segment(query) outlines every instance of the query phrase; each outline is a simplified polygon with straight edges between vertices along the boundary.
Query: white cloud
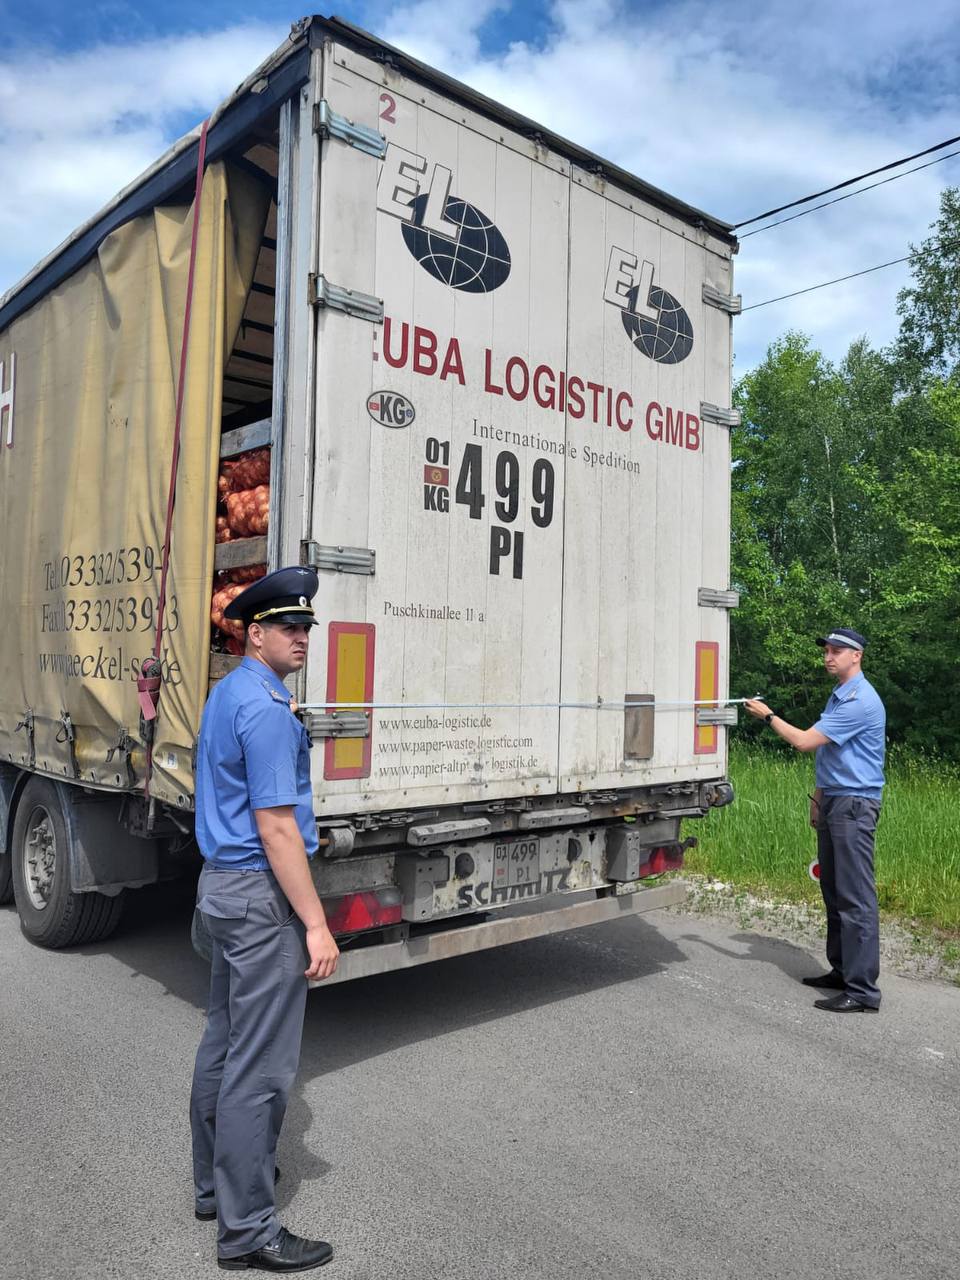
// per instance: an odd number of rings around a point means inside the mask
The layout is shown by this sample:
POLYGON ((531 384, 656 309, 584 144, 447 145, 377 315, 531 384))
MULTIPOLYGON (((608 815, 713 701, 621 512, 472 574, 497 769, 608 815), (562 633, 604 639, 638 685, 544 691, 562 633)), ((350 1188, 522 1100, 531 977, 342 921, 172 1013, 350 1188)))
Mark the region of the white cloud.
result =
POLYGON ((413 3, 393 7, 385 16, 376 33, 387 43, 402 44, 404 48, 431 66, 442 60, 448 65, 451 55, 467 64, 479 54, 478 30, 490 17, 511 7, 510 0, 417 0, 413 3), (457 38, 455 46, 451 51, 451 33, 457 38))
MULTIPOLYGON (((802 7, 791 0, 749 0, 721 5, 693 0, 653 7, 616 0, 559 0, 553 6, 554 30, 539 44, 519 44, 494 57, 477 53, 476 21, 467 40, 456 22, 436 27, 429 37, 433 62, 492 97, 717 217, 737 221, 923 148, 957 132, 958 101, 950 52, 960 36, 960 14, 952 0, 905 8, 892 0, 815 0, 802 7)), ((960 180, 960 163, 954 159, 786 226, 743 240, 736 277, 748 305, 901 256, 928 232, 943 186, 960 180)), ((736 344, 740 369, 757 362, 769 341, 789 327, 803 328, 835 359, 863 332, 880 346, 896 335, 896 293, 908 277, 903 266, 747 314, 736 323, 736 344)), ((391 20, 392 40, 421 57, 424 37, 418 24, 405 25, 408 8, 399 7, 391 20)))
POLYGON ((0 211, 0 294, 161 155, 193 117, 198 122, 281 42, 287 29, 267 24, 246 24, 217 33, 94 48, 60 56, 41 50, 0 60, 0 135, 4 156, 4 188, 0 211))
MULTIPOLYGON (((520 0, 383 0, 366 21, 390 42, 692 204, 732 222, 929 145, 957 131, 958 103, 951 53, 960 37, 960 11, 953 0, 930 0, 906 8, 896 0, 812 0, 802 7, 793 0, 677 0, 655 5, 632 0, 554 0, 550 23, 538 40, 489 53, 489 32, 522 8, 520 0)), ((286 36, 286 25, 249 22, 218 33, 94 49, 66 56, 0 57, 0 133, 4 147, 4 198, 0 206, 0 292, 158 156, 191 117, 198 121, 286 36)), ((944 184, 960 181, 960 161, 952 160, 743 242, 736 270, 745 303, 756 302, 898 257, 927 234, 944 184)), ((760 358, 768 342, 789 327, 802 327, 835 359, 863 332, 880 345, 896 333, 895 298, 907 274, 902 266, 749 313, 736 322, 736 346, 741 370, 760 358)))

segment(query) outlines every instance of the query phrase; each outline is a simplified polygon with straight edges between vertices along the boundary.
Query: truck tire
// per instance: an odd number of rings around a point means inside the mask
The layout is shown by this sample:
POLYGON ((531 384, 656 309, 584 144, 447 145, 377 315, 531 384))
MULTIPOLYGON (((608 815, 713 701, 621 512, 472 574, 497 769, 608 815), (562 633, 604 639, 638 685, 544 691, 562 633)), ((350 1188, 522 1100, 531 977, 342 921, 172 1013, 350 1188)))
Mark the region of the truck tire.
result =
POLYGON ((13 896, 12 875, 12 858, 9 850, 0 854, 0 906, 12 901, 13 896))
POLYGON ((23 933, 35 944, 52 949, 102 940, 115 930, 123 911, 123 894, 111 897, 95 892, 73 893, 70 886, 70 833, 63 815, 60 793, 54 782, 34 776, 27 783, 17 803, 11 846, 12 872, 14 895, 23 933))

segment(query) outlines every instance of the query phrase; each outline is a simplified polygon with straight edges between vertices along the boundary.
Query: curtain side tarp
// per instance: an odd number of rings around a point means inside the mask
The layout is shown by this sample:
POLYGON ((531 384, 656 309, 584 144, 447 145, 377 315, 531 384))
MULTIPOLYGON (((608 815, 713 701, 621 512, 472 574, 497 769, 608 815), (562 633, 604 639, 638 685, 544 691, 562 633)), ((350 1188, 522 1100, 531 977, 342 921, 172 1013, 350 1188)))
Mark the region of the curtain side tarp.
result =
MULTIPOLYGON (((124 789, 130 785, 123 753, 106 758, 125 733, 138 742, 132 758, 138 788, 143 786, 146 752, 140 738, 136 677, 154 642, 192 228, 192 205, 159 208, 121 227, 106 239, 94 259, 0 334, 1 393, 15 368, 13 413, 0 415, 0 758, 21 765, 31 762, 28 732, 15 726, 33 713, 36 769, 70 778, 74 771, 63 715, 72 721, 80 778, 124 789)), ((217 470, 224 364, 234 343, 255 267, 270 198, 260 185, 245 174, 216 163, 204 175, 162 656, 163 678, 150 793, 175 805, 187 805, 193 794, 191 754, 207 689, 217 470)))

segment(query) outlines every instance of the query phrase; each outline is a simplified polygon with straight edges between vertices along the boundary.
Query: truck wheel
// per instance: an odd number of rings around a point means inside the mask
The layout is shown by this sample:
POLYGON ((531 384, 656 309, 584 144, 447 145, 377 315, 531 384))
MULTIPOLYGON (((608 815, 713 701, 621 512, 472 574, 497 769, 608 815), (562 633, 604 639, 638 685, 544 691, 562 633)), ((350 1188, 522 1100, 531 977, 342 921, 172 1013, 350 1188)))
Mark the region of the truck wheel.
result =
POLYGON ((10 902, 13 897, 11 855, 9 851, 0 854, 0 905, 10 902))
POLYGON ((63 815, 60 795, 55 784, 45 778, 33 777, 27 783, 18 801, 11 845, 11 855, 14 895, 23 933, 37 945, 53 949, 101 940, 114 932, 122 913, 123 894, 111 897, 94 892, 75 894, 70 887, 70 834, 63 815))

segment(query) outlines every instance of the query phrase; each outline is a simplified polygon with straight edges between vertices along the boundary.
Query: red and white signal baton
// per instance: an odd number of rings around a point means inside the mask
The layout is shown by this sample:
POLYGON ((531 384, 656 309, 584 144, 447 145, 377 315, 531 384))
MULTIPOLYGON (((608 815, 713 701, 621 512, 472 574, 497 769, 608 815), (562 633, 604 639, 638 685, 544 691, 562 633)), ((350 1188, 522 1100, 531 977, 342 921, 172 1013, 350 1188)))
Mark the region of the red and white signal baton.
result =
MULTIPOLYGON (((820 879, 820 866, 818 860, 814 859, 808 866, 808 873, 811 879, 819 883, 820 879)), ((813 794, 808 796, 812 804, 816 805, 819 813, 819 803, 813 794)))

